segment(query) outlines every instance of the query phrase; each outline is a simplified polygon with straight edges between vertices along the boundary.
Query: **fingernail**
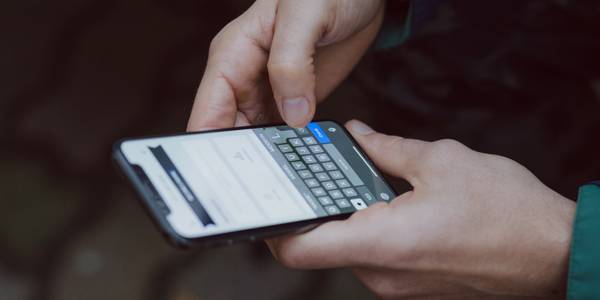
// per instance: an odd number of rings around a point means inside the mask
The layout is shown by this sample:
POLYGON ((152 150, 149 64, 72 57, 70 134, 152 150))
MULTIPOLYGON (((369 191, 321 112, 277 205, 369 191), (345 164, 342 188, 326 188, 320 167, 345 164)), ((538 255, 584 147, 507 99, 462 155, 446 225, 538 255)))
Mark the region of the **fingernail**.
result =
POLYGON ((360 121, 356 120, 352 120, 352 121, 348 123, 350 131, 357 134, 362 135, 367 135, 374 132, 374 130, 364 123, 360 121))
POLYGON ((283 100, 283 117, 286 122, 291 125, 298 125, 298 126, 302 125, 306 118, 309 113, 309 104, 306 98, 302 97, 297 98, 287 99, 283 100))

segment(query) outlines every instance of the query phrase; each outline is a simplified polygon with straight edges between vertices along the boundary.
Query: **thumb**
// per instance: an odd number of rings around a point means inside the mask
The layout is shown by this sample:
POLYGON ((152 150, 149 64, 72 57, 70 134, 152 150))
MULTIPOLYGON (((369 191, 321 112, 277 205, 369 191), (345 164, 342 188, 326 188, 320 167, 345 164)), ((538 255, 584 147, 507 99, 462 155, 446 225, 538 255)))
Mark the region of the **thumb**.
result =
POLYGON ((304 127, 312 119, 316 107, 314 57, 316 44, 325 28, 326 10, 323 6, 324 1, 311 1, 281 0, 278 5, 273 38, 270 50, 268 66, 269 79, 273 90, 273 94, 282 117, 287 124, 293 127, 304 127))
POLYGON ((359 265, 364 265, 372 254, 369 248, 372 244, 372 238, 379 235, 375 233, 386 229, 373 220, 381 220, 387 216, 388 203, 379 202, 366 209, 358 211, 346 220, 329 221, 307 232, 297 235, 293 234, 282 236, 267 240, 267 244, 275 258, 287 267, 307 269, 313 269, 330 268, 359 265))
POLYGON ((403 178, 408 181, 411 185, 415 186, 419 173, 421 161, 421 155, 430 143, 423 141, 382 134, 375 131, 365 124, 357 120, 353 120, 345 124, 347 128, 366 153, 373 161, 375 164, 385 172, 391 175, 403 178))

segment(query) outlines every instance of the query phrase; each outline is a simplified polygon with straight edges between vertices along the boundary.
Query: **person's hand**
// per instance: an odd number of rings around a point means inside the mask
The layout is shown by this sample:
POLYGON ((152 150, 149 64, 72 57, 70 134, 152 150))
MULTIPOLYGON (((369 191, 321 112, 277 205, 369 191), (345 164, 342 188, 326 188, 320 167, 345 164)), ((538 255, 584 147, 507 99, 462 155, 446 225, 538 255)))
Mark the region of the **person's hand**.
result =
POLYGON ((333 90, 348 74, 369 46, 378 32, 383 16, 383 0, 258 0, 243 14, 223 28, 212 40, 206 69, 199 87, 188 125, 188 130, 201 130, 262 123, 282 118, 289 126, 304 127, 313 117, 317 103, 333 90))
POLYGON ((384 300, 408 297, 467 298, 519 296, 548 297, 564 292, 571 230, 574 213, 574 203, 548 188, 524 167, 507 158, 476 152, 453 140, 427 142, 379 134, 358 121, 351 121, 347 127, 366 152, 384 172, 406 179, 414 189, 399 196, 388 204, 381 203, 355 213, 348 220, 328 222, 307 233, 286 236, 267 241, 276 259, 286 266, 297 268, 319 268, 352 267, 359 279, 384 300))

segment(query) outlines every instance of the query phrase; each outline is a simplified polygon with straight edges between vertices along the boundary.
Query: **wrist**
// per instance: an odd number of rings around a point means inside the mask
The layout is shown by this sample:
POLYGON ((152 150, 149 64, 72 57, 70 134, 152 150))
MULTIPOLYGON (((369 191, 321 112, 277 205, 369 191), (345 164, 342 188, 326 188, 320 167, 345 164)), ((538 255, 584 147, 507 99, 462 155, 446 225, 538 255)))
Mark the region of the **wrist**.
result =
POLYGON ((539 255, 542 260, 537 271, 539 280, 536 284, 541 295, 539 296, 564 296, 566 293, 566 287, 568 270, 569 252, 570 247, 573 223, 575 215, 575 202, 556 194, 557 198, 546 221, 541 224, 542 234, 542 242, 535 255, 539 255))
POLYGON ((564 298, 566 291, 570 242, 575 211, 575 203, 572 201, 552 192, 549 198, 547 194, 532 201, 535 205, 524 205, 521 209, 529 212, 521 217, 528 218, 527 222, 520 224, 514 223, 510 230, 516 238, 510 242, 506 240, 499 242, 507 247, 502 252, 502 260, 496 261, 496 265, 490 268, 494 273, 491 277, 491 294, 512 295, 524 297, 559 298, 564 298), (541 206, 539 200, 544 203, 541 206))

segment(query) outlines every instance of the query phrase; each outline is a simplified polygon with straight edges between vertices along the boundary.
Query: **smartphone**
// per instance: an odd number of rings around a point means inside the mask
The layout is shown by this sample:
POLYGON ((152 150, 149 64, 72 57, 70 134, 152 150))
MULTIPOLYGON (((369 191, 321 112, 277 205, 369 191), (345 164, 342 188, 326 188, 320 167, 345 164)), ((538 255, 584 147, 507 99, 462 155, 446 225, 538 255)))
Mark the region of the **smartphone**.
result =
POLYGON ((139 195, 143 204, 164 235, 175 245, 186 247, 198 245, 231 244, 238 241, 262 239, 335 219, 342 219, 379 201, 389 201, 395 197, 396 193, 342 125, 332 121, 314 121, 304 128, 294 128, 283 125, 253 126, 155 137, 124 139, 114 144, 114 158, 139 195))

